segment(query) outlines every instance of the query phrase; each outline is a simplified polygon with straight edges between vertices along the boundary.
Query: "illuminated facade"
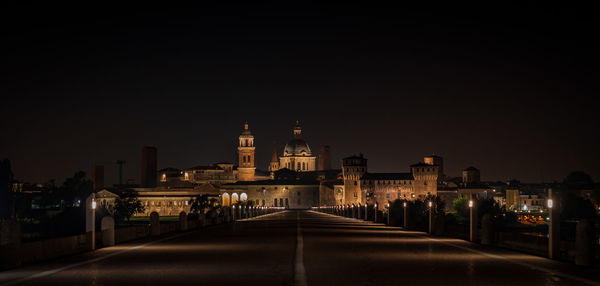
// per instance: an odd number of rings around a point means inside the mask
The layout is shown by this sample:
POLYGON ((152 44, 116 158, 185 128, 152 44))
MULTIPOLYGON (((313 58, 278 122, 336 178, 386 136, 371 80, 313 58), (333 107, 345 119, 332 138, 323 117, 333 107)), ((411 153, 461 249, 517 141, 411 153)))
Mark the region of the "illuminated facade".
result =
MULTIPOLYGON (((437 182, 439 171, 439 166, 434 164, 419 163, 410 166, 412 172, 404 173, 368 173, 367 160, 362 154, 359 156, 353 156, 342 159, 343 189, 339 188, 344 194, 342 204, 362 204, 366 203, 373 204, 377 203, 380 210, 389 201, 393 201, 397 199, 404 199, 409 200, 422 199, 430 195, 437 195, 437 182)), ((337 189, 335 193, 340 193, 337 189)))
POLYGON ((320 182, 313 180, 264 180, 260 181, 248 182, 240 181, 236 183, 222 185, 220 191, 223 205, 226 206, 239 203, 257 206, 282 207, 293 208, 307 208, 315 206, 319 206, 319 190, 320 182))

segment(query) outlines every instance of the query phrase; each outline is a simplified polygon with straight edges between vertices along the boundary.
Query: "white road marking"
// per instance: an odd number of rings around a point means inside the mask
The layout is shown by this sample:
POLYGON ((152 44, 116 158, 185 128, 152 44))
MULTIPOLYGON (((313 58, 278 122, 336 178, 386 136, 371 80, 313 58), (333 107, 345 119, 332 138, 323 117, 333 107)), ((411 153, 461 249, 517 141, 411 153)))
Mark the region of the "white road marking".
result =
MULTIPOLYGON (((556 276, 558 276, 586 284, 600 286, 600 283, 595 281, 567 274, 549 269, 544 267, 538 266, 524 262, 518 261, 499 255, 489 253, 482 251, 477 250, 467 247, 454 244, 450 242, 441 241, 441 240, 427 236, 409 233, 407 233, 408 235, 415 236, 423 238, 443 244, 464 250, 492 258, 505 261, 511 263, 524 267, 547 273, 556 276)), ((320 213, 345 219, 349 219, 351 218, 340 217, 336 215, 324 213, 320 213)), ((530 255, 534 257, 539 258, 541 257, 530 255)), ((376 224, 371 222, 370 224, 376 224)))
MULTIPOLYGON (((492 258, 501 260, 532 269, 550 274, 556 276, 558 276, 572 280, 582 283, 600 286, 600 283, 595 281, 552 270, 544 267, 538 266, 524 262, 517 261, 500 255, 497 255, 477 250, 471 248, 453 244, 453 243, 441 241, 437 239, 425 236, 421 236, 430 240, 443 244, 464 250, 485 256, 492 258)), ((533 256, 537 258, 537 256, 533 256)), ((414 235, 419 236, 421 235, 414 235)))
POLYGON ((282 211, 271 213, 261 215, 249 218, 241 219, 236 219, 236 221, 248 221, 263 218, 265 217, 284 213, 289 211, 287 210, 283 210, 285 211, 282 211))
POLYGON ((306 273, 303 261, 303 239, 301 231, 300 224, 299 212, 297 212, 297 245, 296 249, 295 270, 295 286, 307 286, 306 273))

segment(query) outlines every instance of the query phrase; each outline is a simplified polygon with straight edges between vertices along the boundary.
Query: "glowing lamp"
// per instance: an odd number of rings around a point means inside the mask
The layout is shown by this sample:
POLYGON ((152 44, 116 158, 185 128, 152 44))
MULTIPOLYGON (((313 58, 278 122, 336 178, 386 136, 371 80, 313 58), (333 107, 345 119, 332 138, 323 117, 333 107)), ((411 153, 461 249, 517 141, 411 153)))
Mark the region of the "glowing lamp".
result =
POLYGON ((431 209, 432 206, 432 202, 430 201, 429 200, 428 204, 431 209))
POLYGON ((406 207, 407 205, 407 203, 405 201, 403 204, 403 207, 406 207))
POLYGON ((377 208, 378 204, 376 203, 375 202, 374 207, 377 208))
POLYGON ((553 206, 553 200, 552 199, 548 199, 547 203, 547 207, 550 208, 554 207, 553 206))
POLYGON ((469 200, 468 206, 471 208, 473 207, 473 200, 469 200))
POLYGON ((92 209, 96 209, 96 207, 97 205, 95 200, 92 200, 92 209))

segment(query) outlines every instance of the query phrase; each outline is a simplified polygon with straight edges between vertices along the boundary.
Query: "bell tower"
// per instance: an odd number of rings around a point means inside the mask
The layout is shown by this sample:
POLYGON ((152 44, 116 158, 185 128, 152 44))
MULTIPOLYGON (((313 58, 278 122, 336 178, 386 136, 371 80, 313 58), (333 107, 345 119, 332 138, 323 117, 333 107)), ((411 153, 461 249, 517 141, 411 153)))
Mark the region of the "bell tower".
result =
POLYGON ((255 181, 255 152, 254 137, 250 131, 247 122, 244 125, 244 129, 239 137, 238 158, 238 181, 255 181))

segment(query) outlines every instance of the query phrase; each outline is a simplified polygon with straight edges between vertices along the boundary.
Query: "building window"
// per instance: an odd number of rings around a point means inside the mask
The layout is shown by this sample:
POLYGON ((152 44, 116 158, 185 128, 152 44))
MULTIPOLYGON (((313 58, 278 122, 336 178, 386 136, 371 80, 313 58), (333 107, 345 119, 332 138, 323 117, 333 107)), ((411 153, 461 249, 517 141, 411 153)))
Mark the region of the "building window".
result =
POLYGON ((243 156, 243 163, 247 162, 246 161, 246 156, 243 156))
POLYGON ((161 182, 166 182, 166 174, 162 174, 161 178, 161 182))
POLYGON ((299 161, 297 164, 297 170, 300 170, 301 166, 301 164, 299 161))
POLYGON ((274 198, 274 205, 276 208, 277 204, 277 198, 274 198))
POLYGON ((280 207, 283 207, 283 199, 281 198, 279 199, 280 207))
POLYGON ((298 199, 298 205, 301 205, 301 199, 298 199))

